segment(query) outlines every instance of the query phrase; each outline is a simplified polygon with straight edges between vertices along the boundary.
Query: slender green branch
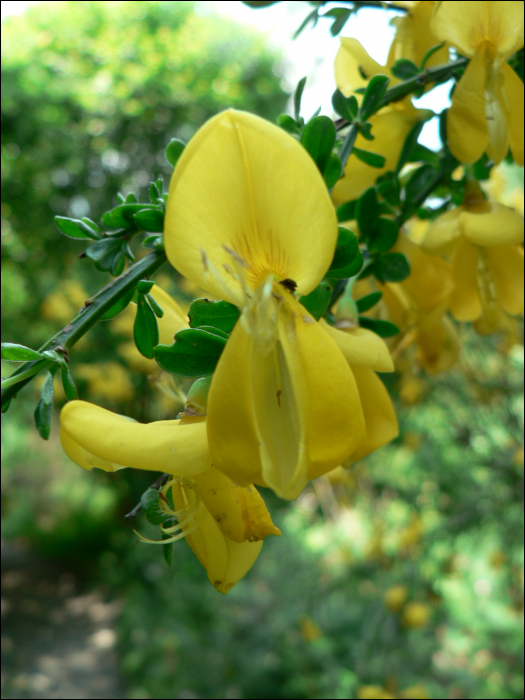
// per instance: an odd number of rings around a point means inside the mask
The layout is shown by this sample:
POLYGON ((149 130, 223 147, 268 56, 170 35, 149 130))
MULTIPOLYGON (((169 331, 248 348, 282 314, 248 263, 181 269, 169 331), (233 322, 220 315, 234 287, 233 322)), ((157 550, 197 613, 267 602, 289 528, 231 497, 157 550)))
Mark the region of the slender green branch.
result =
POLYGON ((355 143, 358 133, 358 127, 357 123, 351 124, 351 126, 343 141, 339 150, 338 155, 341 161, 342 167, 342 173, 344 173, 347 161, 350 155, 355 143))
MULTIPOLYGON (((94 325, 100 320, 101 316, 136 285, 139 280, 149 276, 159 268, 166 260, 166 254, 161 251, 153 251, 130 267, 90 299, 86 301, 84 306, 76 317, 60 331, 42 346, 38 351, 53 350, 59 348, 66 349, 71 347, 94 325)), ((2 382, 1 402, 3 411, 7 410, 10 401, 22 387, 26 385, 39 371, 46 369, 49 365, 48 361, 38 360, 18 367, 12 375, 2 382)))
MULTIPOLYGON (((427 69, 417 75, 402 82, 386 90, 385 94, 376 111, 389 104, 400 100, 404 97, 431 82, 445 81, 454 76, 458 69, 464 68, 467 64, 469 59, 465 58, 460 58, 454 62, 427 69)), ((347 126, 349 123, 346 119, 341 119, 336 121, 336 129, 340 130, 347 126)))

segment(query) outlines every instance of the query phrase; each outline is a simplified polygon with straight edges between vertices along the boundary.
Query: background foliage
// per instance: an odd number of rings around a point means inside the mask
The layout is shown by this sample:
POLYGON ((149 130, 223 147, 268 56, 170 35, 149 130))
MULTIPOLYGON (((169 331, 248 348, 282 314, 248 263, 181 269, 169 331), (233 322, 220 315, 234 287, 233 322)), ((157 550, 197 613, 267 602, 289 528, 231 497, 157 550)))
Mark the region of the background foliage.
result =
MULTIPOLYGON (((380 697, 523 698, 522 622, 523 610, 523 400, 521 390, 523 359, 520 338, 485 338, 461 327, 462 363, 443 377, 386 377, 400 417, 401 437, 352 469, 311 485, 293 505, 263 494, 284 537, 269 538, 253 571, 223 599, 210 587, 204 572, 185 543, 178 543, 170 570, 154 547, 134 546, 132 527, 123 518, 153 478, 139 473, 88 474, 71 464, 63 454, 55 431, 45 447, 31 425, 32 390, 21 395, 3 421, 4 473, 2 499, 4 537, 77 577, 80 592, 102 591, 108 600, 122 600, 122 611, 116 622, 118 659, 129 697, 320 698, 380 697)), ((260 39, 215 17, 195 16, 191 3, 114 3, 76 2, 37 7, 3 25, 2 190, 2 290, 5 313, 4 340, 13 340, 22 326, 27 343, 36 346, 73 314, 108 278, 77 257, 78 245, 57 233, 53 215, 98 216, 113 204, 116 191, 140 191, 154 176, 170 173, 163 149, 173 135, 186 140, 205 119, 227 106, 242 107, 274 121, 287 100, 280 84, 279 58, 266 50, 260 39)), ((146 377, 147 367, 125 368, 131 321, 125 316, 97 328, 74 350, 74 371, 81 393, 104 406, 148 420, 174 412, 174 400, 163 398, 146 377)), ((13 671, 20 649, 8 640, 17 622, 6 615, 6 697, 43 697, 29 676, 23 684, 13 671)), ((157 278, 183 301, 195 291, 164 270, 157 278)), ((141 515, 134 526, 146 533, 148 525, 141 515)), ((24 593, 29 596, 38 585, 38 574, 24 593)))

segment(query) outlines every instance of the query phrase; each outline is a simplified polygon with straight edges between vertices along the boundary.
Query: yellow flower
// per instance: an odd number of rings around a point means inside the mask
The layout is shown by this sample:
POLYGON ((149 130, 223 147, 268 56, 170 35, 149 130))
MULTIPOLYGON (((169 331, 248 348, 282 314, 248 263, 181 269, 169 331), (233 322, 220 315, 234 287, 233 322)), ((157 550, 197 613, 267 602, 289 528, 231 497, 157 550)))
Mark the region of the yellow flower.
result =
POLYGON ((388 610, 392 612, 399 612, 406 602, 409 596, 409 590, 407 586, 401 585, 397 585, 388 589, 385 594, 384 599, 385 604, 388 610))
MULTIPOLYGON (((212 466, 206 433, 205 416, 184 415, 180 420, 171 420, 142 424, 83 401, 70 401, 61 412, 61 442, 67 455, 81 467, 90 470, 95 467, 111 472, 126 467, 155 471, 163 471, 173 476, 164 487, 164 495, 171 489, 175 511, 160 503, 166 514, 178 523, 163 529, 163 533, 169 535, 172 541, 185 537, 207 572, 211 583, 224 594, 250 569, 258 555, 264 538, 270 534, 281 534, 272 522, 263 500, 253 485, 238 486, 212 466)), ((165 311, 159 322, 159 336, 167 343, 172 341, 174 333, 186 326, 186 317, 178 305, 156 285, 150 292, 165 311)), ((195 400, 204 414, 205 406, 197 388, 188 398, 186 413, 195 414, 195 400)))
MULTIPOLYGON (((373 309, 371 313, 378 313, 395 324, 402 333, 392 338, 391 345, 394 356, 398 356, 415 342, 417 349, 417 361, 430 375, 448 370, 457 360, 460 350, 460 343, 454 326, 449 319, 444 316, 453 287, 450 265, 445 261, 427 254, 420 247, 401 233, 392 251, 404 253, 410 263, 411 275, 401 283, 377 283, 377 287, 383 294, 378 310, 373 309)), ((364 289, 362 284, 355 290, 364 289)), ((374 289, 368 289, 366 293, 374 289)))
POLYGON ((166 214, 164 240, 169 261, 184 275, 205 290, 242 308, 242 313, 222 353, 210 389, 207 426, 212 463, 240 486, 255 483, 271 487, 279 496, 293 500, 310 480, 340 465, 365 439, 365 421, 355 377, 325 326, 316 322, 290 291, 308 294, 318 285, 331 263, 338 235, 336 218, 324 181, 307 152, 287 133, 251 114, 229 110, 214 117, 198 131, 183 152, 171 180, 166 214))
POLYGON ((206 570, 210 581, 218 591, 225 593, 246 574, 257 558, 264 538, 270 534, 281 534, 272 522, 262 499, 253 485, 243 488, 236 486, 223 474, 211 466, 204 419, 184 416, 179 420, 160 421, 144 425, 84 401, 70 401, 61 412, 61 441, 66 454, 81 467, 90 470, 95 467, 111 472, 126 467, 156 471, 164 471, 173 476, 164 488, 164 498, 170 488, 176 510, 171 509, 160 501, 162 509, 177 523, 161 530, 170 539, 158 540, 159 544, 185 538, 206 570))
POLYGON ((408 603, 404 609, 401 620, 403 626, 409 628, 422 628, 427 626, 430 620, 431 612, 430 606, 422 602, 415 601, 408 603))
MULTIPOLYGON (((367 141, 360 133, 357 137, 355 144, 357 148, 372 151, 385 157, 385 165, 381 168, 373 168, 354 157, 350 157, 345 168, 344 176, 335 185, 331 196, 335 206, 359 197, 365 190, 374 185, 378 177, 386 172, 395 170, 406 137, 415 124, 424 117, 426 113, 413 107, 409 98, 392 104, 382 109, 369 119, 372 129, 373 141, 367 141)), ((355 89, 366 86, 370 78, 376 75, 389 75, 393 86, 400 81, 390 74, 390 63, 383 67, 370 57, 357 39, 341 37, 341 44, 335 60, 335 78, 337 86, 345 96, 350 96, 355 89)))
POLYGON ((471 59, 455 90, 447 118, 447 135, 450 149, 454 156, 464 163, 474 163, 485 153, 497 164, 506 156, 509 146, 516 162, 523 166, 523 154, 524 88, 522 82, 507 62, 508 58, 523 46, 524 36, 523 2, 507 2, 499 0, 472 2, 437 2, 434 15, 431 21, 431 30, 439 41, 447 41, 463 55, 471 59))
POLYGON ((431 224, 421 244, 424 250, 437 254, 451 254, 454 288, 449 301, 450 312, 458 321, 471 321, 482 320, 485 333, 497 327, 500 308, 512 315, 523 315, 524 274, 523 269, 523 249, 520 244, 524 240, 523 220, 516 212, 501 204, 485 200, 478 185, 470 182, 462 205, 443 214, 431 224))

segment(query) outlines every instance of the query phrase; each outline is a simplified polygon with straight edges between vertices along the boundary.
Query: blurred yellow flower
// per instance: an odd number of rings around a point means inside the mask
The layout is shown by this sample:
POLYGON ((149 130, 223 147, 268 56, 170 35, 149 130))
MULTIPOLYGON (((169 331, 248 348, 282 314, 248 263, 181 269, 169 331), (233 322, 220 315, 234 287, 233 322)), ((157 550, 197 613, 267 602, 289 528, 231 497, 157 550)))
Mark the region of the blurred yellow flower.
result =
POLYGON ((458 321, 478 321, 480 331, 487 332, 496 329, 500 324, 501 309, 512 315, 523 315, 524 299, 523 249, 521 245, 524 237, 523 220, 515 211, 499 203, 486 201, 477 183, 469 183, 462 205, 443 214, 430 225, 421 244, 424 250, 436 254, 451 254, 454 288, 449 301, 450 312, 458 321))
POLYGON ((95 397, 119 402, 130 400, 134 394, 134 389, 128 373, 122 365, 114 361, 89 364, 79 364, 75 366, 75 376, 79 378, 87 381, 89 394, 95 397))
POLYGON ((413 628, 413 629, 426 627, 430 620, 431 612, 431 607, 425 603, 416 601, 412 601, 406 605, 403 611, 401 619, 402 625, 407 628, 413 628))
POLYGON ((303 615, 300 620, 300 624, 301 634, 304 640, 311 642, 322 637, 322 632, 316 623, 307 615, 303 615))
POLYGON ((431 25, 432 34, 441 41, 447 41, 461 54, 471 59, 453 94, 451 107, 447 116, 447 134, 449 147, 454 156, 463 163, 475 163, 485 151, 493 163, 499 163, 506 155, 510 146, 514 160, 523 166, 523 154, 524 90, 523 83, 507 62, 508 58, 523 46, 524 36, 523 2, 498 1, 460 2, 437 2, 431 25))
POLYGON ((294 499, 309 480, 336 468, 366 440, 362 402, 354 375, 324 324, 316 323, 290 290, 306 295, 318 285, 331 263, 338 235, 335 213, 322 177, 309 155, 288 133, 251 114, 229 110, 214 117, 197 132, 183 152, 171 180, 165 222, 164 240, 168 259, 183 275, 209 292, 242 308, 242 313, 221 356, 211 384, 208 407, 208 437, 214 465, 240 485, 254 483, 269 486, 281 497, 294 499))
POLYGON ((360 700, 384 700, 393 699, 396 697, 387 691, 381 686, 369 685, 364 685, 357 688, 357 698, 360 700))
POLYGON ((388 589, 385 594, 384 599, 385 605, 390 612, 399 612, 406 602, 409 596, 409 590, 407 586, 401 585, 397 585, 388 589))
POLYGON ((61 412, 61 441, 66 454, 81 467, 90 470, 95 467, 111 472, 126 467, 156 471, 164 471, 173 476, 163 488, 159 507, 171 520, 160 529, 166 538, 155 542, 165 544, 185 537, 207 573, 210 581, 219 592, 225 593, 246 574, 257 558, 264 538, 270 534, 279 535, 280 531, 274 526, 262 499, 253 485, 241 488, 212 466, 207 443, 205 419, 183 416, 180 420, 160 421, 148 424, 142 424, 83 401, 70 401, 61 412), (166 505, 168 489, 173 497, 174 509, 166 505))
MULTIPOLYGON (((411 2, 405 15, 393 18, 392 23, 396 29, 396 33, 388 54, 387 67, 393 66, 396 61, 402 58, 412 61, 415 65, 420 66, 426 53, 441 42, 435 38, 431 31, 430 22, 436 2, 431 1, 411 2)), ((439 49, 428 58, 425 64, 426 68, 446 64, 448 60, 448 49, 446 45, 439 49)))

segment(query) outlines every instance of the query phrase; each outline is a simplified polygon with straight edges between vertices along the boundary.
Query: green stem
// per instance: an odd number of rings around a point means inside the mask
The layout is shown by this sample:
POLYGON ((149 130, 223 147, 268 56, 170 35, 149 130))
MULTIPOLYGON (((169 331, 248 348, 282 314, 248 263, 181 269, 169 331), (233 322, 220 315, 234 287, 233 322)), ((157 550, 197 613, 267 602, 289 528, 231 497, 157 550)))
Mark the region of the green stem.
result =
MULTIPOLYGON (((41 352, 58 348, 66 349, 71 347, 94 325, 98 322, 103 314, 136 285, 139 280, 149 276, 157 270, 166 260, 166 254, 162 251, 154 251, 131 266, 118 277, 113 280, 88 301, 87 305, 82 308, 77 316, 59 332, 45 343, 39 350, 41 352)), ((26 385, 38 372, 52 364, 41 360, 37 360, 16 369, 11 376, 2 381, 1 404, 3 413, 7 410, 10 401, 22 387, 26 385)))
MULTIPOLYGON (((1 380, 1 384, 2 390, 6 389, 19 383, 23 380, 28 379, 39 373, 39 372, 49 368, 54 362, 50 360, 37 360, 31 367, 24 369, 21 367, 17 368, 21 372, 17 373, 15 372, 9 377, 1 380)), ((27 363, 24 364, 27 368, 27 363)))
MULTIPOLYGON (((376 111, 389 104, 400 100, 409 94, 431 82, 445 81, 454 76, 458 69, 466 66, 469 59, 465 58, 461 58, 453 62, 428 69, 426 69, 417 75, 402 82, 390 88, 386 91, 384 96, 376 111)), ((339 131, 350 123, 346 120, 338 120, 336 127, 339 131)))
POLYGON ((358 133, 358 127, 356 123, 351 125, 351 126, 343 141, 339 150, 338 155, 341 161, 342 167, 342 173, 344 173, 347 161, 350 155, 355 143, 358 133))

